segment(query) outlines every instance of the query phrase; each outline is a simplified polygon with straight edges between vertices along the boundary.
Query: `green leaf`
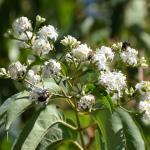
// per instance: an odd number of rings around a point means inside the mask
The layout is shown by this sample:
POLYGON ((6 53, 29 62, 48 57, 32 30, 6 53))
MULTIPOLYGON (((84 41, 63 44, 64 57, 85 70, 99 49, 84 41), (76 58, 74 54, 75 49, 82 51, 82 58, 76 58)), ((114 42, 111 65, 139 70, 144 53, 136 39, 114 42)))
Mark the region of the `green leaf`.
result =
POLYGON ((138 128, 136 124, 132 118, 127 112, 120 108, 119 107, 116 111, 118 114, 122 123, 122 128, 124 136, 125 142, 127 149, 132 150, 145 150, 145 146, 144 141, 141 134, 139 129, 138 128))
POLYGON ((26 108, 29 108, 33 103, 29 98, 27 95, 29 95, 29 93, 25 91, 24 93, 19 93, 22 95, 20 95, 21 97, 15 101, 12 102, 8 107, 7 114, 6 125, 6 129, 7 131, 10 127, 10 126, 15 119, 26 110, 28 109, 26 108))
POLYGON ((98 110, 92 113, 92 116, 93 114, 95 120, 97 123, 102 135, 102 141, 104 142, 105 146, 104 145, 104 150, 117 150, 116 147, 117 146, 121 145, 120 144, 120 137, 119 133, 114 134, 116 133, 113 130, 111 120, 112 115, 111 114, 109 110, 102 110, 98 111, 98 110))
MULTIPOLYGON (((30 123, 27 124, 27 125, 21 134, 13 148, 14 150, 18 149, 25 150, 28 148, 29 149, 36 149, 38 145, 51 128, 55 125, 59 123, 64 123, 62 114, 60 112, 56 107, 55 105, 49 105, 47 106, 38 112, 36 114, 33 119, 32 119, 30 123)), ((53 135, 54 133, 55 137, 59 132, 60 130, 58 129, 57 131, 55 128, 53 135), (55 132, 57 132, 56 135, 55 134, 55 132)), ((55 138, 51 141, 52 143, 56 141, 55 138)), ((55 127, 57 127, 56 125, 55 127)))
POLYGON ((12 102, 13 101, 19 99, 23 99, 21 98, 28 95, 23 95, 27 92, 24 91, 19 93, 18 93, 5 100, 4 102, 0 107, 0 116, 4 114, 4 112, 6 112, 8 108, 8 107, 12 102))
POLYGON ((97 123, 102 135, 103 141, 105 144, 105 148, 103 149, 110 150, 118 150, 122 149, 133 150, 145 150, 145 146, 144 141, 141 134, 139 129, 138 128, 130 115, 125 111, 119 108, 118 108, 113 112, 112 116, 108 110, 95 111, 93 114, 95 119, 95 120, 97 123))
POLYGON ((95 131, 95 149, 98 150, 102 150, 102 143, 98 129, 95 131))
MULTIPOLYGON (((13 109, 9 106, 13 105, 14 107, 13 103, 16 103, 16 100, 18 102, 22 100, 23 99, 24 99, 28 98, 28 94, 29 95, 27 91, 23 91, 21 92, 16 94, 12 96, 6 100, 5 101, 0 107, 0 119, 1 119, 7 116, 7 112, 9 108, 13 109)), ((4 122, 7 120, 3 119, 4 122)))

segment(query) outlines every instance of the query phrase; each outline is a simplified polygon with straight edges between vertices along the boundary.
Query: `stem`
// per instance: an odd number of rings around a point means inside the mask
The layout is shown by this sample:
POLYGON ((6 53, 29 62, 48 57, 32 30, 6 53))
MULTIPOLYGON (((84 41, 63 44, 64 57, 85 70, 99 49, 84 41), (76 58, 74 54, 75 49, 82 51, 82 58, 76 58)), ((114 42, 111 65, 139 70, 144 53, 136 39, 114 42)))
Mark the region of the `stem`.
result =
POLYGON ((78 113, 77 108, 77 104, 75 100, 75 112, 77 123, 78 131, 80 135, 81 143, 82 146, 84 150, 85 150, 85 145, 82 132, 80 129, 81 129, 81 126, 78 113))

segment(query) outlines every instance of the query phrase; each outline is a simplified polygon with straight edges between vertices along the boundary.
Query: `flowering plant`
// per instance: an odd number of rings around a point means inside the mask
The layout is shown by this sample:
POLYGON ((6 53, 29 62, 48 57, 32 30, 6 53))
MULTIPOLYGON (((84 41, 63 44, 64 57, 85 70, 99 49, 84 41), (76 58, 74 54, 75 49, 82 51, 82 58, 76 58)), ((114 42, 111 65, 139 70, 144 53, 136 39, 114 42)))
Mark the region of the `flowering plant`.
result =
POLYGON ((24 90, 8 98, 0 107, 0 112, 1 124, 4 124, 8 133, 11 125, 19 115, 28 109, 33 108, 33 115, 20 134, 16 139, 12 148, 13 150, 38 149, 58 149, 67 143, 73 146, 67 148, 85 150, 90 149, 105 150, 117 150, 121 149, 144 150, 149 147, 144 137, 141 133, 138 124, 135 120, 136 116, 146 120, 150 120, 150 81, 142 81, 131 86, 128 82, 125 67, 148 67, 144 57, 140 58, 137 51, 127 42, 114 43, 111 47, 103 46, 93 51, 87 44, 83 44, 75 38, 69 35, 64 37, 60 42, 60 47, 64 49, 63 53, 59 53, 55 47, 55 43, 58 37, 57 31, 52 25, 42 26, 46 19, 37 15, 34 29, 29 19, 25 17, 21 17, 15 20, 11 29, 7 32, 7 36, 17 41, 20 48, 26 49, 31 52, 23 64, 19 60, 9 65, 8 69, 0 68, 0 77, 5 78, 10 78, 23 85, 24 90), (136 104, 135 108, 127 106, 133 100, 136 104), (71 115, 67 113, 68 108, 75 115, 71 115))

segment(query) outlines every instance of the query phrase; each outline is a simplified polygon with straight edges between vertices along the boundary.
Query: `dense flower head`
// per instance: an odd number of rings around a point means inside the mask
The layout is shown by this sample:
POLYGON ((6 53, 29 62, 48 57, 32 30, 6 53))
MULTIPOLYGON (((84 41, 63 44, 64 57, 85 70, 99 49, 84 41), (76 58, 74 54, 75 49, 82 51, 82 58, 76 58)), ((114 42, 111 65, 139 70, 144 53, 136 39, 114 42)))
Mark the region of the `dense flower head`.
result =
POLYGON ((92 51, 92 49, 91 49, 86 45, 88 44, 80 44, 80 45, 72 50, 72 52, 71 52, 74 57, 81 60, 87 60, 92 51))
POLYGON ((80 41, 77 41, 77 39, 69 35, 67 37, 66 35, 62 41, 61 39, 61 44, 62 44, 67 47, 67 46, 71 48, 73 48, 77 47, 80 43, 80 41))
POLYGON ((30 19, 29 21, 27 17, 21 17, 17 19, 16 19, 13 24, 12 27, 15 34, 18 35, 22 33, 23 32, 28 31, 32 31, 32 27, 30 19))
POLYGON ((95 97, 93 95, 89 94, 90 95, 86 95, 81 97, 79 102, 78 103, 78 108, 80 111, 89 110, 90 110, 95 103, 95 97))
POLYGON ((137 59, 138 51, 137 51, 134 49, 128 46, 127 48, 120 53, 120 56, 123 62, 129 64, 127 65, 136 66, 137 64, 137 59))
POLYGON ((99 83, 105 87, 106 87, 107 92, 110 93, 118 93, 119 95, 120 98, 121 96, 121 90, 124 90, 126 87, 126 78, 124 74, 123 75, 121 71, 117 72, 113 71, 114 72, 108 71, 105 72, 101 72, 101 74, 99 78, 99 83))
POLYGON ((49 100, 51 97, 52 96, 48 89, 36 88, 32 89, 32 90, 30 94, 30 98, 31 100, 36 102, 37 103, 47 104, 49 101, 49 100))
POLYGON ((40 38, 45 39, 46 40, 50 40, 48 39, 56 41, 58 36, 58 34, 56 30, 52 25, 47 25, 49 26, 43 26, 38 32, 39 39, 40 38))
POLYGON ((108 70, 109 69, 108 65, 108 61, 109 61, 113 60, 114 56, 114 53, 113 53, 111 48, 110 47, 102 46, 101 48, 97 50, 95 54, 94 54, 92 58, 93 62, 95 62, 98 68, 98 70, 108 70))
POLYGON ((108 67, 107 60, 104 54, 98 53, 97 53, 93 55, 92 59, 95 64, 96 62, 96 64, 98 68, 98 70, 108 70, 108 67))
POLYGON ((114 54, 111 48, 110 47, 102 46, 98 51, 98 52, 96 53, 105 55, 106 59, 109 60, 113 60, 114 56, 114 54))
POLYGON ((60 63, 53 59, 49 59, 51 60, 45 62, 45 64, 43 68, 43 74, 45 77, 49 77, 53 75, 57 75, 60 71, 61 70, 61 66, 60 63))
POLYGON ((39 56, 43 56, 47 54, 52 50, 53 50, 53 45, 48 42, 50 41, 43 39, 40 38, 33 41, 33 43, 32 50, 33 48, 33 53, 39 56))
POLYGON ((10 77, 15 80, 18 80, 23 78, 26 72, 26 66, 23 65, 18 61, 10 65, 9 66, 8 70, 9 70, 10 77))
POLYGON ((142 111, 144 111, 143 118, 147 120, 150 120, 150 100, 146 101, 148 100, 143 100, 145 101, 140 101, 139 104, 139 109, 142 111))

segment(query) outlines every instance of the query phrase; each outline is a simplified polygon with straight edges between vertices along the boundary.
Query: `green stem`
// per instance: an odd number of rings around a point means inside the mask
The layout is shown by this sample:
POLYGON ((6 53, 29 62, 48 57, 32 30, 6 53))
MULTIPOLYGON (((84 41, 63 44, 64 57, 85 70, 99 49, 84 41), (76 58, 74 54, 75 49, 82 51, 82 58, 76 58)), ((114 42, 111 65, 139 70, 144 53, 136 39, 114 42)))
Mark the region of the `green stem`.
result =
POLYGON ((82 130, 80 130, 81 128, 81 126, 78 113, 77 109, 77 105, 76 101, 74 101, 75 103, 75 111, 76 119, 77 123, 78 131, 80 135, 81 144, 84 150, 85 150, 85 145, 83 137, 82 130))

